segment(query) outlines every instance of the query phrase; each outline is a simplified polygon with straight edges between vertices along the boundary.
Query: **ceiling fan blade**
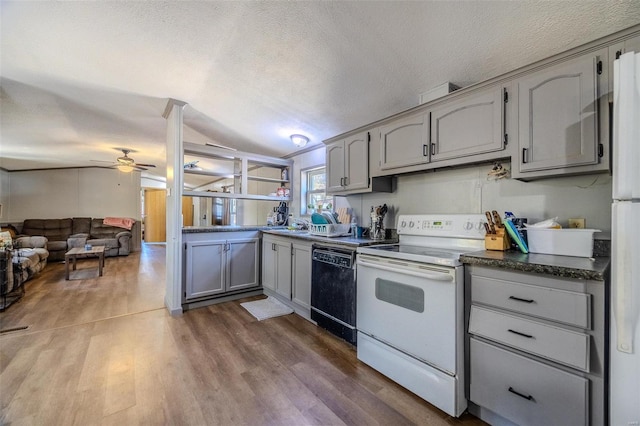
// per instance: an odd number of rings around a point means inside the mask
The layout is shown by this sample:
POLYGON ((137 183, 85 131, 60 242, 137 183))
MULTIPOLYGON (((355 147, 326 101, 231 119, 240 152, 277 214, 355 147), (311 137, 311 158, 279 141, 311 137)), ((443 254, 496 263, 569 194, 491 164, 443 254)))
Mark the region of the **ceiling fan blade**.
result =
POLYGON ((135 166, 149 167, 154 168, 157 166, 152 164, 135 163, 135 166))

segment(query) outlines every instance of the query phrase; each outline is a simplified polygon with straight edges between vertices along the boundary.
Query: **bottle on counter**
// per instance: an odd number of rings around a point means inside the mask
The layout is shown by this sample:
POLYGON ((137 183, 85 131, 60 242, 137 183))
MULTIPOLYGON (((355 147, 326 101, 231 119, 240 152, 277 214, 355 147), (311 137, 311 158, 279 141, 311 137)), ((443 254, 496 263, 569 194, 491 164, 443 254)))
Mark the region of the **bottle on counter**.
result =
POLYGON ((358 227, 357 223, 357 219, 355 215, 353 215, 351 219, 351 234, 354 239, 357 235, 357 227, 358 227))

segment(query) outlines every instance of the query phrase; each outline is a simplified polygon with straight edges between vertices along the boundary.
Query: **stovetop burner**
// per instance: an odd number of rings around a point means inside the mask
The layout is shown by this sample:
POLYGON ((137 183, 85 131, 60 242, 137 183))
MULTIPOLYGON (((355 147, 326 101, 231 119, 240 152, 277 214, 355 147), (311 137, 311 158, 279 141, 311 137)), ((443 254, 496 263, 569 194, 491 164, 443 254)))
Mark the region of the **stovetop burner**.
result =
POLYGON ((461 265, 459 258, 461 254, 481 250, 484 246, 484 234, 483 215, 477 214, 463 215, 404 215, 398 217, 398 223, 399 243, 391 245, 376 245, 357 248, 358 253, 382 257, 454 267, 461 265))

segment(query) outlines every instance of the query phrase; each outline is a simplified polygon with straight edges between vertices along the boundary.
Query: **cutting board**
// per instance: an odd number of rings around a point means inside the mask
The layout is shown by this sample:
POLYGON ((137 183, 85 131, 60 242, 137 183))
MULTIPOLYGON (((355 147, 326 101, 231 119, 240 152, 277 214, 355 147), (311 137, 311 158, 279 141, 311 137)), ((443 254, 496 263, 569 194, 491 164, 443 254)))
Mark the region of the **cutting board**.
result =
POLYGON ((350 224, 351 220, 351 214, 347 213, 349 209, 345 207, 341 207, 336 209, 336 213, 338 214, 338 219, 341 224, 350 224))

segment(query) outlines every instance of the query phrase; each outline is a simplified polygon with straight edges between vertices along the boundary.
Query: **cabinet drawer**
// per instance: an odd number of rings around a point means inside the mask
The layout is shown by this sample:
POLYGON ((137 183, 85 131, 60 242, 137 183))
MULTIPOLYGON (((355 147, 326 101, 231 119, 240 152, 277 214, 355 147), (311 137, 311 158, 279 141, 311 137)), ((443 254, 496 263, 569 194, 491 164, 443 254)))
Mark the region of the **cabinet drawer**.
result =
POLYGON ((589 339, 588 335, 522 318, 478 307, 472 305, 469 326, 469 333, 484 337, 527 352, 585 371, 589 372, 589 339))
POLYGON ((591 329, 590 295, 581 293, 500 280, 482 276, 472 275, 472 302, 477 302, 560 322, 588 329, 591 329))
POLYGON ((589 380, 574 375, 471 338, 470 345, 470 400, 479 405, 487 408, 519 425, 589 425, 588 410, 589 380))

